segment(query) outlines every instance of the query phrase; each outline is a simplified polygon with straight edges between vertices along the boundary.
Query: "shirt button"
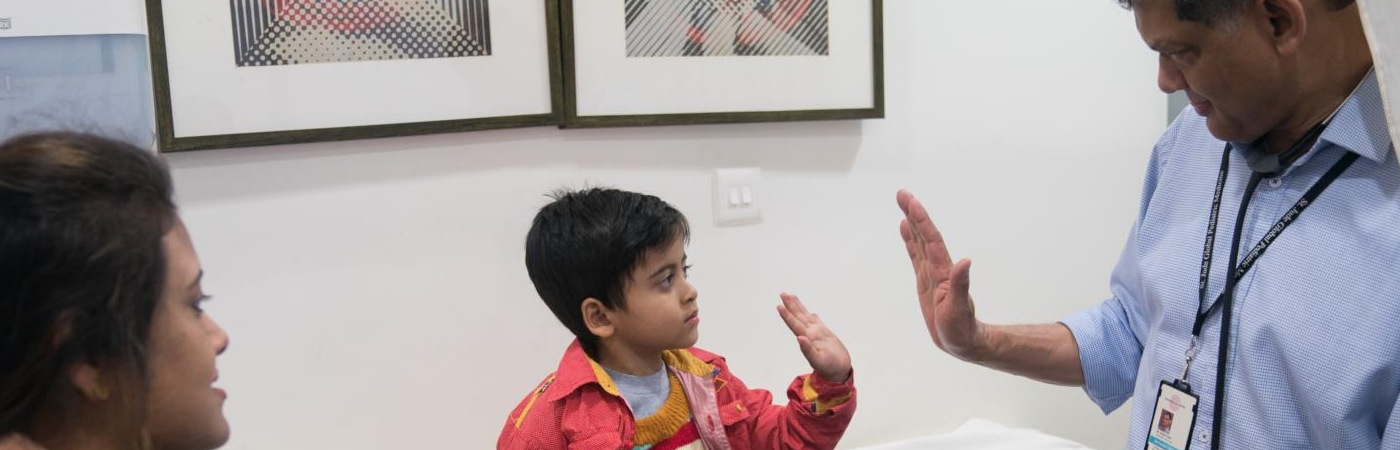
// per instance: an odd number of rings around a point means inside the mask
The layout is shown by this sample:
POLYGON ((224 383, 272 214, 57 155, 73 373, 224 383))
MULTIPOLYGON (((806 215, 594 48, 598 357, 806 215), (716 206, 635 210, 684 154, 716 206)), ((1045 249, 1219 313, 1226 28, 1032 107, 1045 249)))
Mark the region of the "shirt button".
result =
POLYGON ((1277 177, 1273 178, 1271 178, 1269 182, 1269 186, 1273 188, 1277 188, 1281 186, 1282 182, 1281 178, 1277 177))
POLYGON ((1211 436, 1210 431, 1200 431, 1197 436, 1197 440, 1203 444, 1208 444, 1210 440, 1211 436))

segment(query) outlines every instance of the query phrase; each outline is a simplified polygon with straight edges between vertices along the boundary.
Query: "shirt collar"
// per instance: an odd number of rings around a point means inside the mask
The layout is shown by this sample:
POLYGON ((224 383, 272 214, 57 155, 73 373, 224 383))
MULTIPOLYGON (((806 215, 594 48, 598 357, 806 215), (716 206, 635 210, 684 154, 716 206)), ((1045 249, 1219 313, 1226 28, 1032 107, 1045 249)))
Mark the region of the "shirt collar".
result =
MULTIPOLYGON (((1393 152, 1381 94, 1375 71, 1373 67, 1339 108, 1311 151, 1306 152, 1288 168, 1289 171, 1306 163, 1329 143, 1376 162, 1384 162, 1393 152)), ((1231 142, 1232 147, 1238 151, 1241 156, 1253 151, 1253 143, 1231 142)))
POLYGON ((1346 100, 1328 128, 1319 139, 1328 142, 1376 162, 1384 162, 1392 153, 1392 139, 1390 135, 1384 109, 1384 105, 1375 71, 1373 67, 1354 92, 1346 100))

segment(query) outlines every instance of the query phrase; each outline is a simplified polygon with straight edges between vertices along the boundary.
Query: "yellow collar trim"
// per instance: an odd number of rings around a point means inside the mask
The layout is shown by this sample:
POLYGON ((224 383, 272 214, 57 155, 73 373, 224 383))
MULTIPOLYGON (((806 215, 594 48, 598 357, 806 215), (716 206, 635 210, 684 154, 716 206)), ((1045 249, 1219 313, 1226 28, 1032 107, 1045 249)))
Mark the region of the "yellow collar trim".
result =
MULTIPOLYGON (((665 365, 699 377, 709 376, 714 370, 714 366, 705 362, 685 349, 663 351, 661 356, 665 365)), ((590 357, 585 356, 589 363, 600 386, 608 393, 615 396, 621 396, 620 392, 615 383, 602 366, 590 357)))
POLYGON ((590 357, 586 357, 594 373, 598 383, 604 390, 606 392, 614 396, 621 397, 620 392, 615 383, 600 364, 599 364, 590 357))
POLYGON ((714 366, 703 361, 686 349, 663 351, 661 356, 667 365, 687 373, 700 377, 704 377, 710 375, 714 370, 714 366))

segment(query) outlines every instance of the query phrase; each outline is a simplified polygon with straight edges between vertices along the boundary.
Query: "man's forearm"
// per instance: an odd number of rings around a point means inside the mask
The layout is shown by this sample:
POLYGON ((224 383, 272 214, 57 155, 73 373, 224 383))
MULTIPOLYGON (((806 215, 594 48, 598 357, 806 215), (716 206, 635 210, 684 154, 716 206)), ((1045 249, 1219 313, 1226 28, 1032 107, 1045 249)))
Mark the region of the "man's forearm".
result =
POLYGON ((1071 331, 1061 323, 1028 325, 984 325, 985 343, 968 361, 990 368, 1052 384, 1068 386, 1083 386, 1084 378, 1078 347, 1071 331))

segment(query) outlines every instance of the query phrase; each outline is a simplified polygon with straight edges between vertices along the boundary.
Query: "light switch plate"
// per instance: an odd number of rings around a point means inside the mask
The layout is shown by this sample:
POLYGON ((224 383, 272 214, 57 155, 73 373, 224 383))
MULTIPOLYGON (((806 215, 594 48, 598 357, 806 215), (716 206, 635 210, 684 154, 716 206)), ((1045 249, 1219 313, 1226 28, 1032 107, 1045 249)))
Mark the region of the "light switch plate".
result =
POLYGON ((761 177, 761 169, 755 167, 733 168, 716 169, 713 188, 713 208, 716 226, 733 226, 754 224, 761 222, 760 203, 761 195, 760 191, 761 177))

